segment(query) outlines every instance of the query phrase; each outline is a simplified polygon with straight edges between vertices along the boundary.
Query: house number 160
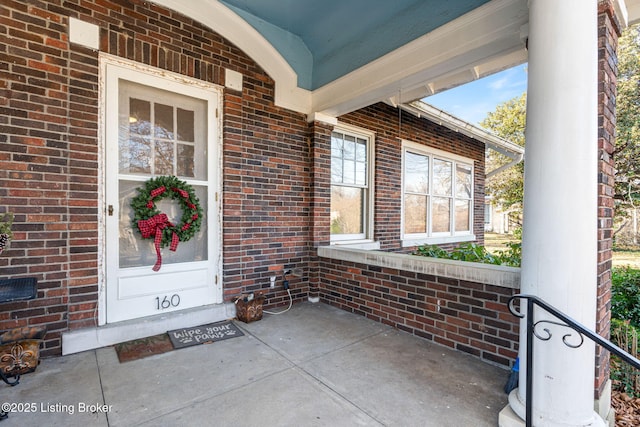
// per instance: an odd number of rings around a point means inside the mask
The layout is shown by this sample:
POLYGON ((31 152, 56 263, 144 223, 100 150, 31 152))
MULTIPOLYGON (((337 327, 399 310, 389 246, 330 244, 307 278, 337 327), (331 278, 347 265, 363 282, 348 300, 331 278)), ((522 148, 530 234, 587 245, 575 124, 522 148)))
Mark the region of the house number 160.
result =
POLYGON ((161 300, 159 296, 155 298, 156 304, 156 308, 157 310, 166 309, 172 307, 177 307, 180 303, 180 296, 177 294, 173 294, 170 298, 165 295, 161 300))

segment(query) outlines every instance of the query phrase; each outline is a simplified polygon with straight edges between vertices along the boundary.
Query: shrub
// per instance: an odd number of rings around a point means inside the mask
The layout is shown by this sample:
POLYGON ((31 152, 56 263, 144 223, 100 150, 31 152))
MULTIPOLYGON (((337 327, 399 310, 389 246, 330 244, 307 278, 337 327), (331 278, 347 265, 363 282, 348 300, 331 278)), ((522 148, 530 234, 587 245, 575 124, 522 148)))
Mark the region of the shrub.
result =
POLYGON ((448 259, 472 262, 477 262, 498 265, 505 265, 519 267, 521 262, 521 243, 510 242, 505 244, 508 250, 502 251, 497 251, 496 255, 488 252, 484 246, 473 243, 469 243, 461 244, 450 252, 448 252, 435 245, 423 245, 418 247, 412 254, 416 255, 428 257, 448 259))
MULTIPOLYGON (((610 366, 611 368, 610 376, 612 381, 612 385, 615 390, 621 391, 626 393, 632 397, 636 397, 640 396, 640 372, 628 364, 612 354, 610 366)), ((638 358, 638 329, 633 326, 628 322, 613 318, 611 321, 611 340, 623 350, 635 357, 638 358)))
POLYGON ((450 259, 471 262, 478 262, 490 264, 499 264, 498 260, 490 253, 486 249, 484 246, 473 243, 466 243, 460 245, 450 253, 450 259))
POLYGON ((413 255, 417 255, 426 257, 441 258, 449 258, 449 253, 437 246, 433 245, 423 245, 418 247, 413 253, 413 255))
POLYGON ((508 242, 504 244, 507 246, 507 249, 503 251, 500 250, 496 252, 495 256, 500 260, 500 264, 505 265, 516 267, 521 267, 522 251, 522 246, 521 242, 508 242))
POLYGON ((612 279, 611 314, 613 318, 629 321, 632 326, 640 327, 640 270, 634 269, 628 267, 617 267, 612 269, 612 279))
MULTIPOLYGON (((640 270, 634 269, 628 267, 613 267, 612 272, 611 307, 611 341, 638 359, 638 328, 640 324, 640 270)), ((632 397, 640 397, 640 372, 623 361, 612 355, 611 360, 611 377, 614 389, 625 392, 632 397)))

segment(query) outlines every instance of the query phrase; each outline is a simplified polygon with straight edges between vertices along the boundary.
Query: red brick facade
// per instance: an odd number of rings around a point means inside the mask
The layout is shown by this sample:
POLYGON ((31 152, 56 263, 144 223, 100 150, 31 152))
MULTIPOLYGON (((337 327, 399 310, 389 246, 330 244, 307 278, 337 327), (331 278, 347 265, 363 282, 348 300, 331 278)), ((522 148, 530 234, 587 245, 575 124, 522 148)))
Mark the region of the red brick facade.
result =
POLYGON ((399 270, 322 258, 320 263, 321 289, 321 300, 342 308, 438 343, 470 354, 492 363, 508 367, 517 355, 519 320, 508 311, 507 302, 518 291, 508 288, 399 270))
POLYGON ((398 110, 385 104, 380 103, 340 117, 340 121, 376 131, 375 180, 376 197, 374 238, 381 242, 381 250, 404 251, 401 246, 402 177, 400 173, 402 166, 401 140, 406 140, 462 156, 474 160, 474 222, 473 231, 480 245, 484 243, 484 153, 485 147, 483 143, 403 111, 400 116, 398 110))
MULTIPOLYGON (((62 332, 97 325, 102 266, 100 234, 104 206, 99 205, 104 157, 100 147, 98 54, 105 53, 223 86, 226 68, 243 74, 243 92, 225 89, 223 99, 223 181, 222 185, 223 263, 224 301, 242 292, 269 288, 269 277, 287 267, 304 272, 289 279, 295 302, 318 296, 325 301, 506 367, 516 354, 517 323, 506 310, 505 302, 514 290, 319 258, 315 248, 329 244, 330 208, 330 136, 333 126, 320 122, 308 123, 306 116, 274 105, 274 81, 241 50, 203 25, 170 10, 143 1, 55 0, 31 2, 4 0, 0 8, 0 212, 15 213, 14 240, 0 258, 0 278, 33 276, 39 279, 39 291, 36 300, 0 304, 0 330, 27 325, 44 325, 48 328, 43 355, 60 354, 62 332), (68 22, 71 16, 100 27, 99 52, 69 42, 68 22)), ((342 122, 375 131, 375 237, 384 251, 407 252, 401 245, 401 139, 408 140, 474 159, 474 234, 483 243, 484 181, 484 144, 380 102, 338 118, 342 122)), ((601 151, 612 152, 614 117, 616 27, 606 9, 602 8, 601 19, 601 110, 601 151)), ((607 332, 610 278, 611 188, 611 160, 602 163, 600 254, 599 331, 607 332)), ((269 307, 287 302, 285 291, 269 292, 269 307)), ((601 357, 597 388, 607 376, 606 358, 601 357)))
MULTIPOLYGON (((225 91, 223 112, 224 206, 224 294, 226 301, 243 291, 268 286, 269 270, 307 265, 309 256, 309 185, 308 127, 306 116, 273 106, 273 82, 251 59, 217 34, 190 19, 146 2, 32 2, 6 1, 0 7, 1 66, 0 93, 0 182, 1 210, 15 213, 14 240, 0 258, 0 277, 36 276, 40 282, 37 300, 0 304, 0 330, 26 325, 44 324, 48 328, 43 355, 58 354, 61 350, 61 332, 97 325, 99 274, 99 228, 98 183, 104 155, 99 150, 98 108, 98 52, 68 42, 68 20, 71 16, 100 27, 100 51, 223 86, 225 68, 243 73, 244 92, 225 91)), ((307 280, 292 278, 292 292, 297 300, 307 296, 307 280)), ((284 300, 285 292, 268 300, 272 305, 284 300)))
MULTIPOLYGON (((615 16, 612 3, 607 0, 599 2, 598 29, 598 41, 599 45, 598 56, 598 82, 598 148, 599 152, 598 205, 598 292, 596 323, 596 332, 607 339, 610 333, 611 270, 612 262, 614 199, 614 168, 615 130, 616 126, 615 107, 617 68, 617 43, 621 28, 615 16)), ((609 377, 609 352, 598 346, 596 352, 596 398, 599 398, 609 377)))
MULTIPOLYGON (((312 288, 319 287, 320 300, 419 336, 468 353, 495 364, 508 366, 517 355, 518 319, 509 313, 506 305, 508 298, 516 292, 512 289, 386 268, 320 258, 316 270, 314 261, 312 288)), ((405 112, 400 115, 397 109, 385 104, 377 104, 340 117, 340 121, 376 131, 375 162, 375 223, 374 238, 381 243, 381 249, 396 252, 408 252, 414 248, 403 248, 400 241, 401 233, 402 176, 397 172, 402 170, 402 139, 407 140, 474 159, 474 233, 481 244, 484 240, 484 144, 405 112)), ((314 140, 315 170, 319 169, 312 182, 320 187, 314 194, 314 201, 324 215, 313 209, 318 223, 315 243, 319 246, 329 244, 329 214, 330 127, 317 128, 314 140)))
MULTIPOLYGON (((64 331, 97 326, 100 277, 100 228, 99 182, 104 160, 99 143, 99 53, 106 53, 223 86, 226 68, 243 74, 243 92, 225 89, 223 104, 223 280, 225 302, 241 292, 268 288, 270 275, 285 268, 297 268, 305 273, 291 278, 291 290, 296 302, 317 295, 322 281, 314 248, 328 243, 329 205, 330 126, 323 123, 308 124, 304 115, 274 106, 273 80, 240 50, 201 24, 174 12, 143 1, 112 2, 94 1, 74 2, 4 2, 0 9, 1 65, 0 210, 15 213, 14 240, 0 258, 0 278, 34 276, 40 283, 36 300, 0 304, 0 330, 27 325, 47 325, 44 356, 61 352, 61 335, 64 331), (68 42, 68 17, 74 17, 100 27, 99 52, 68 42)), ((400 251, 400 165, 400 137, 475 158, 477 236, 482 236, 483 144, 404 113, 400 126, 398 110, 381 103, 339 119, 376 131, 376 219, 375 236, 384 249, 400 251)), ((285 291, 270 292, 267 305, 277 305, 288 301, 285 291)))

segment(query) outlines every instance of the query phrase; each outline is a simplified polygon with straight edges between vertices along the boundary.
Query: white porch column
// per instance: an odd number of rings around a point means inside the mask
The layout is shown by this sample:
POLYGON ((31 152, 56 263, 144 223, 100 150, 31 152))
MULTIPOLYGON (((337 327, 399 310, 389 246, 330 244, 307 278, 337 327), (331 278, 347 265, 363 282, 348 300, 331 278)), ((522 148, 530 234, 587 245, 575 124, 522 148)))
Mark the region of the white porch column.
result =
MULTIPOLYGON (((595 329, 597 273, 597 0, 530 0, 528 87, 524 201, 523 254, 521 277, 521 293, 536 295, 591 329, 595 329)), ((594 411, 594 344, 588 339, 577 350, 563 345, 563 336, 572 331, 552 325, 541 325, 550 330, 553 336, 549 341, 533 340, 534 353, 533 426, 604 426, 604 422, 594 411)), ((521 322, 520 343, 520 387, 509 396, 511 410, 524 419, 526 351, 525 323, 521 322)), ((513 420, 509 421, 501 414, 500 425, 504 427, 518 424, 513 420)), ((549 315, 538 312, 535 319, 555 319, 549 315)), ((569 338, 574 344, 578 340, 569 338)))

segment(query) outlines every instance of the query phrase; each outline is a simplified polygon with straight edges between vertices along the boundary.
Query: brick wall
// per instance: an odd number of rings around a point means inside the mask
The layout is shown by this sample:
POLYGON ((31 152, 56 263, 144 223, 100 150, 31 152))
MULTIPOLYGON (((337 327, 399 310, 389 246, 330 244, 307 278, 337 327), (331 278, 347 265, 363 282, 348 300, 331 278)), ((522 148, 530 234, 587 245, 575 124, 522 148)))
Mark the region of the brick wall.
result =
POLYGON ((319 272, 322 278, 320 288, 321 299, 333 305, 435 342, 475 356, 491 363, 507 367, 517 355, 519 320, 508 311, 507 300, 518 291, 514 289, 400 270, 325 258, 321 258, 319 272))
MULTIPOLYGON (((62 331, 97 325, 99 224, 98 179, 103 160, 98 143, 98 52, 68 42, 68 17, 75 17, 100 27, 100 51, 223 86, 225 67, 244 75, 243 93, 227 91, 224 98, 224 268, 225 300, 244 291, 268 286, 268 276, 281 273, 282 268, 307 267, 309 250, 309 187, 308 126, 303 115, 273 106, 273 81, 240 50, 201 24, 147 2, 59 1, 26 2, 7 0, 0 7, 0 174, 0 212, 15 212, 14 237, 10 247, 0 257, 0 277, 36 276, 40 282, 37 300, 0 304, 0 330, 24 325, 46 325, 48 330, 42 355, 59 354, 62 331)), ((290 278, 295 299, 307 296, 306 268, 302 276, 290 278)), ((269 305, 285 301, 286 292, 273 293, 269 305)))
MULTIPOLYGON (((312 244, 314 249, 320 246, 330 244, 330 187, 331 179, 330 175, 331 167, 331 135, 333 126, 320 122, 314 122, 310 131, 310 149, 312 161, 311 174, 311 204, 312 226, 312 244)), ((320 285, 319 266, 317 257, 311 257, 309 265, 309 282, 310 290, 309 297, 318 298, 320 285)))
POLYGON ((5 0, 0 7, 0 54, 3 58, 0 62, 0 174, 0 210, 15 213, 14 236, 9 249, 0 256, 0 277, 36 276, 39 280, 38 300, 0 305, 0 329, 29 325, 46 325, 49 330, 43 354, 60 351, 60 334, 74 322, 81 322, 95 311, 97 284, 96 228, 97 224, 97 152, 96 145, 97 111, 96 92, 97 72, 95 56, 82 51, 70 51, 66 38, 66 18, 56 6, 43 2, 35 4, 5 0))
POLYGON ((225 111, 224 148, 224 167, 223 252, 225 301, 243 292, 269 288, 269 276, 277 275, 278 291, 269 293, 266 306, 288 303, 288 295, 280 288, 284 269, 300 269, 302 275, 288 276, 294 300, 306 299, 308 292, 308 271, 310 232, 310 167, 308 139, 308 125, 304 117, 273 106, 272 83, 267 88, 262 81, 251 82, 245 79, 242 97, 229 91, 225 95, 225 111), (260 95, 251 96, 254 91, 260 95))
MULTIPOLYGON (((273 80, 238 48, 199 23, 143 0, 116 2, 97 0, 44 1, 31 2, 4 0, 0 8, 0 212, 15 212, 14 238, 9 248, 0 257, 0 277, 37 277, 40 283, 37 300, 0 304, 0 330, 27 325, 45 325, 48 329, 42 355, 60 354, 62 331, 97 326, 99 288, 102 265, 99 235, 103 207, 98 205, 104 155, 100 148, 98 56, 102 52, 223 86, 226 68, 243 74, 243 92, 225 89, 223 105, 223 279, 225 301, 243 292, 269 288, 269 276, 278 275, 286 268, 302 272, 289 278, 295 301, 326 294, 322 287, 327 266, 316 257, 314 248, 329 243, 329 148, 332 127, 320 122, 309 124, 303 115, 274 106, 273 80), (100 32, 99 52, 68 42, 69 16, 99 26, 100 32)), ((376 131, 376 218, 375 237, 387 251, 407 251, 400 247, 400 137, 475 159, 475 234, 482 240, 484 146, 477 141, 397 110, 385 104, 377 104, 339 119, 376 131)), ((280 289, 268 295, 267 307, 287 303, 287 294, 280 289)))
MULTIPOLYGON (((323 258, 319 258, 311 264, 317 267, 317 288, 322 301, 475 356, 498 365, 508 366, 517 355, 518 319, 509 313, 506 304, 509 297, 516 292, 512 289, 398 270, 323 258)), ((375 149, 375 240, 380 242, 381 249, 396 252, 409 252, 414 248, 402 248, 401 242, 402 170, 402 139, 474 159, 474 232, 481 244, 484 240, 484 144, 438 125, 382 103, 378 103, 340 117, 340 121, 376 132, 375 149)), ((327 209, 329 205, 330 127, 317 128, 313 148, 316 175, 313 183, 319 187, 314 196, 314 215, 317 219, 316 246, 329 244, 327 209)))
MULTIPOLYGON (((596 324, 596 332, 607 339, 610 335, 610 310, 614 201, 614 176, 615 172, 613 155, 615 147, 615 129, 616 125, 615 108, 617 65, 617 42, 621 29, 620 24, 615 17, 612 1, 599 1, 598 26, 598 147, 599 153, 598 204, 598 282, 596 324)), ((598 346, 596 350, 596 398, 600 398, 609 377, 609 352, 598 346)))
MULTIPOLYGON (((399 110, 383 103, 379 103, 340 117, 339 121, 376 131, 375 152, 375 213, 374 238, 381 243, 381 250, 400 251, 408 252, 412 248, 401 248, 402 177, 400 172, 402 168, 402 139, 417 143, 472 159, 474 163, 474 231, 478 243, 484 244, 484 157, 485 147, 483 143, 441 126, 403 111, 399 116, 399 110)), ((443 245, 443 247, 451 247, 457 245, 443 245)))

